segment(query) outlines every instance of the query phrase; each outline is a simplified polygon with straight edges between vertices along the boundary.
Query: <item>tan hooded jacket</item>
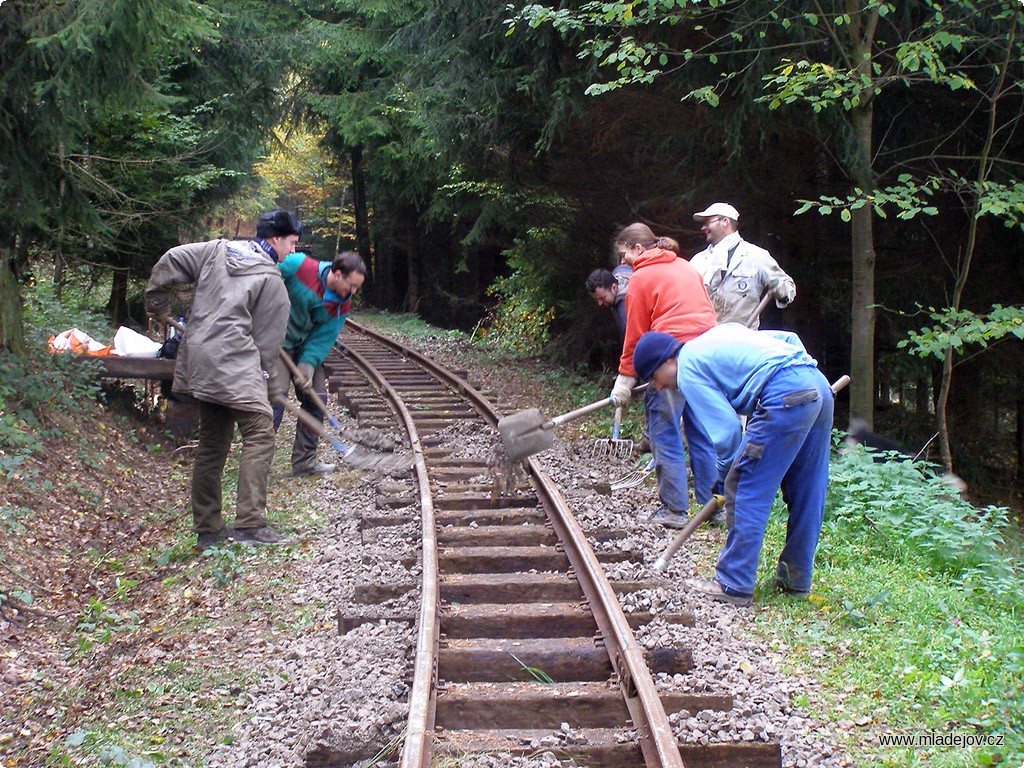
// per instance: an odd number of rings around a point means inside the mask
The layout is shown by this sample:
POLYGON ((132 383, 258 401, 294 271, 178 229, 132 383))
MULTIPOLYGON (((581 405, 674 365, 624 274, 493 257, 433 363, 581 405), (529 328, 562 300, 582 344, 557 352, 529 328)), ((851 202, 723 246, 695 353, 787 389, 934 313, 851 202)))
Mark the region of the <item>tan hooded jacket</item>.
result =
POLYGON ((175 284, 195 283, 195 296, 187 318, 185 337, 179 349, 172 390, 176 393, 242 410, 272 414, 268 393, 277 392, 277 359, 285 336, 290 307, 288 295, 276 262, 254 242, 216 240, 178 246, 167 251, 154 267, 145 294, 147 311, 167 313, 171 290, 175 284))

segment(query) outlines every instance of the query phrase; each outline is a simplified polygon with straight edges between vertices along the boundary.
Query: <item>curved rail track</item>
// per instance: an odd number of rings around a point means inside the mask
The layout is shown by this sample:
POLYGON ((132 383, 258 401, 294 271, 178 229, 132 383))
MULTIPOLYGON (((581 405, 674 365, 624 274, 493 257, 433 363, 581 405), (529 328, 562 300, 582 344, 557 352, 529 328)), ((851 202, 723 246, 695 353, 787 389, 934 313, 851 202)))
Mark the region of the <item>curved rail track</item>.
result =
MULTIPOLYGON (((362 426, 402 426, 414 457, 414 477, 422 523, 422 580, 407 728, 400 755, 401 768, 425 768, 446 758, 448 766, 469 755, 487 753, 526 755, 548 750, 582 765, 631 767, 732 766, 778 766, 781 762, 779 744, 678 745, 666 711, 732 708, 731 696, 657 691, 651 672, 683 673, 692 665, 689 650, 673 648, 646 651, 636 642, 631 628, 650 621, 649 614, 622 612, 616 594, 653 586, 653 582, 608 582, 587 535, 615 536, 615 532, 584 532, 536 458, 524 463, 525 477, 496 473, 497 455, 456 456, 437 433, 474 424, 481 432, 492 431, 501 414, 465 377, 350 320, 337 350, 329 358, 332 391, 340 391, 362 426)), ((628 553, 602 553, 602 559, 635 557, 628 553)), ((694 617, 683 613, 668 620, 691 623, 694 617)))

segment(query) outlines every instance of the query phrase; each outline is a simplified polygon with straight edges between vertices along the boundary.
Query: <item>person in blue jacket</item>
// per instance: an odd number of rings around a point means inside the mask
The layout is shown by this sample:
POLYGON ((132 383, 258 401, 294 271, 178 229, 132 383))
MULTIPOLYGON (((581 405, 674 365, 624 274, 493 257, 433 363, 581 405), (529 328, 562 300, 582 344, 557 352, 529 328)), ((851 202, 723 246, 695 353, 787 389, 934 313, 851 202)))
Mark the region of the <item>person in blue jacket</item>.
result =
MULTIPOLYGON (((326 376, 323 363, 341 331, 351 307, 351 299, 364 283, 367 269, 362 257, 354 251, 346 251, 339 254, 333 261, 319 261, 299 252, 285 258, 279 266, 290 301, 290 309, 283 351, 291 357, 304 380, 294 382, 296 394, 302 409, 322 423, 324 416, 304 390, 309 382, 323 402, 327 402, 326 376)), ((319 434, 301 421, 297 424, 291 459, 293 475, 298 476, 335 471, 337 464, 320 462, 317 455, 319 434)), ((274 402, 274 429, 279 428, 285 406, 274 402)), ((277 378, 286 386, 291 376, 282 361, 277 378)))
POLYGON ((728 534, 712 580, 692 579, 686 582, 690 588, 717 601, 741 605, 751 605, 757 566, 772 503, 780 486, 789 512, 785 545, 779 557, 773 586, 788 594, 805 599, 810 593, 814 555, 822 526, 828 477, 834 397, 827 381, 795 333, 751 330, 735 322, 715 326, 684 345, 665 333, 649 332, 642 336, 634 350, 634 365, 641 377, 651 379, 654 387, 679 389, 714 443, 720 482, 724 490, 728 534), (748 416, 745 433, 736 414, 748 416))

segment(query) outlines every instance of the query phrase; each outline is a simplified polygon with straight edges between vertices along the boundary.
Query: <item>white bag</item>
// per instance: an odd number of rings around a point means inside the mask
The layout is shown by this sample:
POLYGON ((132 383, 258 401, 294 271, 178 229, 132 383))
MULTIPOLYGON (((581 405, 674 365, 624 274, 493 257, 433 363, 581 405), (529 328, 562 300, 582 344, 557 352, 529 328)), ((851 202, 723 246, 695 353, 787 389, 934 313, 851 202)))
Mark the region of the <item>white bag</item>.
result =
POLYGON ((148 358, 156 358, 162 345, 135 331, 127 327, 122 326, 117 331, 114 338, 114 352, 118 355, 127 357, 148 358))

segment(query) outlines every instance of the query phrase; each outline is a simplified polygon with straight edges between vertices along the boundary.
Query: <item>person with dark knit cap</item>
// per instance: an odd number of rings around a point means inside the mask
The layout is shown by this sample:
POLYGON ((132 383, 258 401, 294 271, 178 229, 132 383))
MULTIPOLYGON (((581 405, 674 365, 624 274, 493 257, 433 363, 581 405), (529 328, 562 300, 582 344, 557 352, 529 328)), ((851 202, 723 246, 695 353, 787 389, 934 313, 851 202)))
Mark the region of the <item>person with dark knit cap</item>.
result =
POLYGON ((684 344, 666 333, 647 332, 637 342, 632 362, 640 376, 650 379, 657 390, 680 390, 714 444, 725 498, 727 541, 718 559, 714 580, 690 579, 686 585, 713 600, 746 606, 752 603, 758 562, 771 507, 780 485, 789 512, 786 539, 775 573, 774 587, 793 596, 807 598, 811 589, 813 561, 822 526, 828 477, 834 397, 827 381, 795 333, 751 330, 737 323, 726 323, 711 329, 684 344), (736 415, 747 416, 745 432, 736 415))
POLYGON ((266 513, 267 487, 275 440, 270 397, 284 387, 277 384, 278 359, 289 316, 289 299, 277 262, 293 252, 303 226, 294 213, 278 209, 260 215, 254 240, 232 241, 221 239, 177 246, 167 251, 154 267, 144 295, 148 314, 166 323, 172 290, 176 284, 195 284, 194 297, 187 318, 187 329, 177 355, 172 391, 199 401, 199 424, 192 479, 191 502, 198 548, 205 549, 229 538, 251 544, 272 544, 286 539, 268 525, 266 513), (222 512, 222 478, 236 423, 243 439, 239 462, 235 529, 226 528, 222 512))

